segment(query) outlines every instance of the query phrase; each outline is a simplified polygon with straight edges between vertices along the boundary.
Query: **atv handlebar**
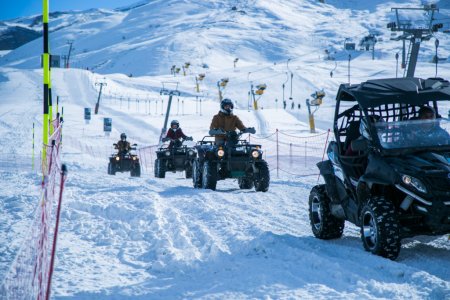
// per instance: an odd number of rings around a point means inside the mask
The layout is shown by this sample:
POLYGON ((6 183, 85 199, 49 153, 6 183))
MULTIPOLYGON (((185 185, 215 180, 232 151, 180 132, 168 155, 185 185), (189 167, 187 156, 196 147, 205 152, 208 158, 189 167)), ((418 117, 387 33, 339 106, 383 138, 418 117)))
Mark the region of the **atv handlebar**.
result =
MULTIPOLYGON (((213 136, 218 135, 227 135, 231 133, 235 133, 236 132, 232 130, 230 131, 225 131, 221 128, 214 128, 209 131, 209 135, 213 136)), ((244 129, 239 132, 239 135, 247 133, 251 134, 255 134, 256 132, 255 128, 253 127, 249 127, 244 129)))

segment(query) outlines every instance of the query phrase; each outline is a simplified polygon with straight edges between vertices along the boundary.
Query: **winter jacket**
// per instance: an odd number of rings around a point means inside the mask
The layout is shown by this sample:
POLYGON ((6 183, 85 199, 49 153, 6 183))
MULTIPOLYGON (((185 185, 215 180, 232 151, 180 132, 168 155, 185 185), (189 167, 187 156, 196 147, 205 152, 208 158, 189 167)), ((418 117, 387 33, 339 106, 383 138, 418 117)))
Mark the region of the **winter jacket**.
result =
MULTIPOLYGON (((176 129, 178 130, 174 130, 171 128, 169 128, 166 135, 166 138, 169 138, 173 140, 176 140, 180 138, 186 139, 188 137, 183 133, 181 128, 176 129)), ((174 145, 174 141, 170 141, 169 148, 172 148, 174 145)))
MULTIPOLYGON (((224 112, 219 111, 219 113, 214 116, 211 123, 210 128, 211 129, 222 129, 225 131, 233 131, 237 129, 242 130, 246 128, 242 122, 236 115, 232 114, 228 115, 223 113, 224 112)), ((223 142, 226 136, 222 135, 217 135, 215 138, 216 143, 219 142, 223 142)))
POLYGON ((117 149, 118 149, 118 153, 122 155, 127 153, 131 150, 131 146, 129 142, 127 141, 123 141, 121 140, 117 142, 116 150, 117 149))

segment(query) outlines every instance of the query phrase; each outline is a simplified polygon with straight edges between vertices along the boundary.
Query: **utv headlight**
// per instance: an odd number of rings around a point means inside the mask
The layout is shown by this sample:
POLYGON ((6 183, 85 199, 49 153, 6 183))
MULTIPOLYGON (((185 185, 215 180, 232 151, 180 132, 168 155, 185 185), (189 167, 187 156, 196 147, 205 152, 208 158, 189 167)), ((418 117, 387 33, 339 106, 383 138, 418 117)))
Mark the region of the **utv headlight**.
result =
POLYGON ((166 151, 165 154, 166 156, 170 156, 171 152, 170 154, 170 151, 166 151))
POLYGON ((118 161, 121 159, 119 158, 121 157, 117 156, 114 158, 118 161))
POLYGON ((218 157, 223 157, 225 155, 225 151, 223 149, 219 149, 217 152, 218 157))
POLYGON ((258 158, 260 156, 260 152, 256 150, 253 150, 251 154, 253 158, 258 158))
POLYGON ((407 175, 403 175, 402 178, 403 183, 407 186, 412 187, 419 191, 419 192, 426 193, 427 193, 427 190, 424 184, 418 179, 414 177, 407 175))

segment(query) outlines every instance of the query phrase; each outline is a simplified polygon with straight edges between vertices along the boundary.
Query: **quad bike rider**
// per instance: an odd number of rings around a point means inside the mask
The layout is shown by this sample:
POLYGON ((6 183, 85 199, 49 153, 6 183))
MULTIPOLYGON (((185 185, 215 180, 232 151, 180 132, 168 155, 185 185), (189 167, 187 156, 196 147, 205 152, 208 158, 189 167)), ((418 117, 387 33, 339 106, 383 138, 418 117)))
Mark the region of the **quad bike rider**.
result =
POLYGON ((131 146, 127 139, 126 133, 122 133, 120 136, 120 140, 115 144, 113 144, 114 148, 118 150, 118 152, 110 156, 109 160, 108 169, 108 174, 113 175, 117 172, 126 172, 130 171, 130 176, 135 177, 140 177, 141 170, 140 167, 139 157, 135 154, 130 153, 131 150, 136 150, 137 143, 131 146))
POLYGON ((314 187, 311 191, 309 199, 309 212, 312 231, 318 239, 334 239, 342 236, 345 219, 360 227, 361 238, 365 249, 371 253, 395 260, 400 252, 402 238, 420 235, 441 235, 450 233, 450 121, 439 116, 438 105, 448 105, 450 98, 450 82, 439 78, 423 79, 417 78, 374 79, 357 85, 342 84, 337 92, 334 122, 335 141, 329 143, 327 153, 329 159, 317 164, 326 183, 314 187))
POLYGON ((168 171, 174 172, 179 171, 185 171, 186 178, 192 178, 192 162, 196 155, 195 149, 183 145, 184 141, 192 141, 193 138, 185 135, 179 125, 178 120, 171 120, 171 126, 166 135, 162 140, 162 142, 170 141, 169 146, 159 148, 157 152, 157 158, 155 161, 155 166, 154 170, 156 178, 165 178, 165 173, 168 171))
POLYGON ((266 192, 269 188, 270 176, 267 163, 262 158, 262 153, 260 145, 251 144, 245 140, 240 140, 240 136, 245 133, 255 134, 255 129, 245 127, 241 120, 237 116, 233 114, 234 103, 229 99, 224 99, 221 103, 221 109, 218 114, 214 116, 211 123, 209 132, 210 136, 214 136, 214 141, 203 140, 198 142, 196 148, 199 156, 194 160, 193 173, 193 184, 195 188, 202 188, 215 190, 217 181, 228 178, 237 178, 240 189, 250 189, 254 187, 256 191, 266 192), (234 130, 240 129, 239 134, 234 130))

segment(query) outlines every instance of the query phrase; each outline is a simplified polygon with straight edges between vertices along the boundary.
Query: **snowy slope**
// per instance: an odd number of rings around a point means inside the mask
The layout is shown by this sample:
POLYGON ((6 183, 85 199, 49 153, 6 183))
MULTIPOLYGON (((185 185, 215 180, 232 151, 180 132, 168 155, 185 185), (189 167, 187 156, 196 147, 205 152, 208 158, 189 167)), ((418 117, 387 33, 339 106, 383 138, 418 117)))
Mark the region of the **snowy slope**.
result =
MULTIPOLYGON (((63 159, 69 169, 52 294, 58 299, 436 299, 450 299, 450 244, 447 237, 420 237, 404 241, 399 259, 394 262, 369 254, 363 250, 357 228, 348 223, 341 240, 323 241, 313 238, 307 215, 307 197, 311 188, 317 183, 317 176, 299 177, 273 173, 269 193, 242 192, 233 180, 219 182, 217 191, 193 190, 191 180, 185 180, 182 173, 171 174, 165 179, 157 179, 148 171, 140 178, 129 178, 128 174, 106 175, 107 158, 120 132, 126 132, 130 140, 143 146, 156 144, 162 126, 167 99, 159 95, 161 81, 178 81, 183 97, 174 100, 171 118, 178 118, 184 130, 198 140, 205 135, 212 115, 218 111, 216 83, 222 77, 231 78, 225 94, 237 102, 236 112, 247 126, 256 126, 260 138, 278 128, 295 136, 308 135, 305 108, 285 111, 281 109, 281 86, 289 69, 294 72, 293 98, 297 105, 317 89, 324 88, 328 94, 325 105, 318 110, 318 126, 321 131, 329 128, 333 107, 333 96, 339 84, 346 81, 346 54, 341 51, 344 37, 364 35, 372 29, 384 28, 393 4, 383 1, 370 1, 354 10, 348 8, 356 1, 329 1, 325 6, 313 1, 281 1, 275 5, 270 1, 169 1, 144 2, 112 13, 105 17, 65 28, 51 35, 53 53, 66 51, 66 39, 76 39, 75 66, 93 68, 96 73, 84 70, 53 70, 53 91, 64 108, 63 159), (265 108, 257 112, 247 110, 247 93, 250 83, 268 83, 267 93, 258 101, 265 108), (98 93, 97 82, 107 82, 98 115, 88 125, 83 122, 83 108, 94 106, 98 93), (333 78, 328 75, 335 62, 323 61, 323 47, 330 45, 341 52, 333 78), (202 114, 197 113, 194 75, 206 71, 205 81, 201 84, 202 114), (170 76, 170 65, 180 65, 188 60, 193 64, 187 76, 170 76), (103 117, 113 117, 113 133, 106 138, 102 131, 103 117), (232 69, 235 56, 240 58, 237 69, 232 69), (202 63, 209 64, 209 69, 201 68, 202 63)), ((0 156, 14 151, 29 161, 31 149, 31 123, 36 122, 36 133, 41 131, 42 73, 37 68, 41 41, 35 41, 0 58, 0 133, 4 140, 0 156)), ((0 176, 3 188, 0 192, 0 279, 10 265, 24 235, 39 193, 39 176, 26 167, 19 171, 11 164, 0 164, 0 176)), ((397 42, 388 42, 388 36, 380 46, 376 62, 372 61, 369 53, 353 53, 358 56, 352 63, 352 82, 385 76, 395 76, 395 61, 391 54, 400 47, 397 42)), ((425 77, 434 75, 434 65, 426 63, 426 57, 432 55, 433 44, 424 45, 424 55, 417 71, 425 77)), ((449 39, 442 36, 442 52, 448 51, 449 39)), ((438 74, 448 78, 450 73, 444 64, 438 74)), ((270 139, 263 142, 263 149, 273 150, 270 139)), ((395 6, 407 3, 419 5, 419 1, 398 1, 395 6)), ((286 82, 286 100, 290 94, 286 82)), ((313 155, 320 158, 322 151, 313 155)))

